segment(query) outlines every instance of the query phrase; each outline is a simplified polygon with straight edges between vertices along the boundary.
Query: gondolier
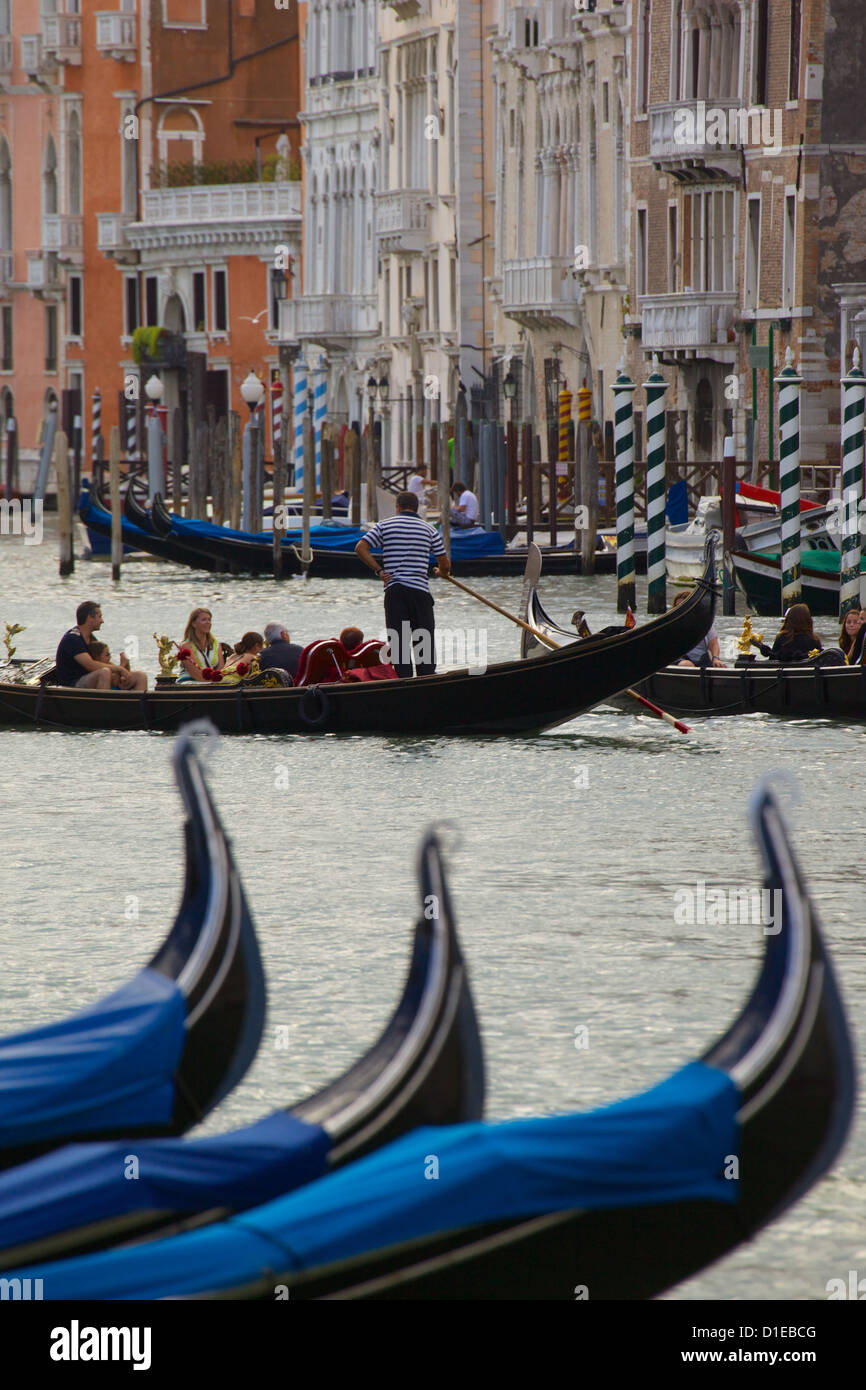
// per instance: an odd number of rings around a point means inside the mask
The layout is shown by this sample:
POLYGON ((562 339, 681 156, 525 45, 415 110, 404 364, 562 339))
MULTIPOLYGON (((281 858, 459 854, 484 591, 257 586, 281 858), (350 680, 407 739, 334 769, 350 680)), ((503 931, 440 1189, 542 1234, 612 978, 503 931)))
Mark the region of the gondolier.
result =
POLYGON ((392 662, 400 677, 411 677, 414 673, 420 676, 435 673, 434 620, 433 599, 429 584, 429 564, 431 552, 438 557, 439 570, 446 576, 450 573, 450 561, 441 536, 434 528, 418 516, 418 496, 410 492, 403 492, 397 496, 396 515, 376 523, 356 545, 356 553, 385 583, 385 612, 392 662), (383 550, 383 564, 371 553, 372 549, 383 550))

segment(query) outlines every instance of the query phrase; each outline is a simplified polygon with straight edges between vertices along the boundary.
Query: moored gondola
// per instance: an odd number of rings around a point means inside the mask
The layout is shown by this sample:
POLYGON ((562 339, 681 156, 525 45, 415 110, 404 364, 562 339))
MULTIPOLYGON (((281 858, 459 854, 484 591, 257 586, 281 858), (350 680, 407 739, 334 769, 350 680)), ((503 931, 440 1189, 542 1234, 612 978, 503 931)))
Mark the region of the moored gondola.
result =
MULTIPOLYGON (((171 541, 160 537, 150 525, 141 526, 124 511, 121 517, 121 534, 123 545, 134 551, 143 551, 157 558, 181 564, 187 563, 183 554, 171 541)), ((110 540, 111 534, 111 512, 106 509, 97 493, 87 485, 85 480, 79 502, 78 514, 80 520, 87 530, 110 540)), ((200 557, 200 562, 195 567, 213 573, 218 567, 215 561, 206 557, 200 557)))
POLYGON ((293 689, 190 683, 143 692, 92 691, 41 684, 38 688, 0 681, 0 724, 59 729, 173 730, 204 713, 222 732, 454 735, 530 733, 564 723, 623 688, 640 680, 699 641, 711 625, 714 599, 709 573, 682 605, 644 626, 608 638, 600 637, 543 656, 534 662, 513 661, 403 680, 339 683, 293 689))
POLYGON ((74 1140, 180 1134, 202 1119, 240 1080, 256 1053, 264 1022, 264 983, 256 936, 231 853, 188 733, 179 739, 174 754, 175 775, 186 811, 186 872, 183 894, 174 925, 158 953, 128 984, 91 1006, 59 1022, 0 1039, 0 1168, 74 1140))
MULTIPOLYGON (((793 719, 829 719, 851 722, 866 720, 866 666, 846 666, 839 654, 839 664, 826 664, 822 661, 788 665, 772 661, 741 660, 733 667, 667 665, 633 686, 636 692, 675 716, 715 716, 763 713, 793 719)), ((540 656, 546 649, 540 638, 547 637, 558 644, 577 642, 577 634, 561 627, 546 613, 535 589, 531 589, 525 611, 528 620, 540 637, 522 632, 521 653, 524 658, 540 656)), ((602 702, 627 713, 635 713, 634 698, 619 692, 602 702)))
POLYGON ((855 1081, 851 1041, 828 955, 774 795, 766 783, 751 798, 751 819, 764 864, 766 890, 780 896, 756 984, 738 1018, 711 1049, 649 1092, 595 1112, 499 1123, 424 1128, 291 1195, 205 1230, 74 1260, 16 1270, 16 1277, 42 1279, 45 1299, 171 1297, 397 1299, 635 1299, 655 1296, 720 1258, 780 1215, 830 1169, 844 1142, 854 1109, 855 1081))
POLYGON ((181 1227, 194 1214, 197 1227, 205 1211, 212 1221, 287 1192, 352 1161, 419 1125, 443 1125, 481 1117, 484 1080, 480 1039, 470 988, 455 926, 437 840, 428 835, 419 853, 420 918, 416 924, 409 972, 401 998, 383 1035, 343 1076, 300 1104, 233 1132, 199 1140, 145 1140, 135 1145, 136 1181, 128 1180, 128 1143, 71 1145, 0 1175, 0 1269, 25 1260, 54 1259, 181 1227))

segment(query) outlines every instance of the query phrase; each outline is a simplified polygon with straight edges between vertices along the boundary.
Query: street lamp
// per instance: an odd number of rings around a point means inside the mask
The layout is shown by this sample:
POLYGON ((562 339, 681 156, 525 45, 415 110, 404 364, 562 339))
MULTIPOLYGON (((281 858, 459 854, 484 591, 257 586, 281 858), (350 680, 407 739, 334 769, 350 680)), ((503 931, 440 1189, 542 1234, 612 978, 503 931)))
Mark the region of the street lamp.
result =
POLYGON ((380 435, 379 454, 380 472, 386 458, 391 462, 390 445, 389 397, 390 385, 387 377, 383 374, 379 379, 378 388, 380 411, 380 435))
POLYGON ((164 384, 156 374, 152 374, 145 384, 145 391, 150 403, 150 410, 147 422, 148 490, 148 500, 152 502, 157 493, 161 496, 165 495, 164 455, 163 444, 163 426, 159 404, 164 393, 164 384))
POLYGON ((518 383, 509 366, 509 369, 503 381, 503 390, 505 397, 509 404, 509 422, 512 417, 517 391, 518 383))
POLYGON ((257 531, 261 529, 261 513, 264 477, 263 472, 263 460, 259 445, 259 430, 256 411, 264 395, 264 385, 251 369, 240 388, 241 394, 250 411, 250 419, 244 430, 243 443, 243 478, 242 529, 257 531))

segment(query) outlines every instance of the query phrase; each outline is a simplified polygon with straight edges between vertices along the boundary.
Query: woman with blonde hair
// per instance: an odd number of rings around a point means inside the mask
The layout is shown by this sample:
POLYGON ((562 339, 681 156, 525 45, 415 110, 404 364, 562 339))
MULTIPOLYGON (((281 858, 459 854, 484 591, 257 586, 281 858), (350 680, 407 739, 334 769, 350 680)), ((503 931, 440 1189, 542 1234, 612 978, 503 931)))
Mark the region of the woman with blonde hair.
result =
POLYGON ((224 661, 220 644, 211 632, 212 615, 210 610, 202 607, 193 609, 190 614, 178 652, 178 659, 184 671, 178 678, 178 682, 209 680, 213 677, 204 673, 223 669, 224 661))

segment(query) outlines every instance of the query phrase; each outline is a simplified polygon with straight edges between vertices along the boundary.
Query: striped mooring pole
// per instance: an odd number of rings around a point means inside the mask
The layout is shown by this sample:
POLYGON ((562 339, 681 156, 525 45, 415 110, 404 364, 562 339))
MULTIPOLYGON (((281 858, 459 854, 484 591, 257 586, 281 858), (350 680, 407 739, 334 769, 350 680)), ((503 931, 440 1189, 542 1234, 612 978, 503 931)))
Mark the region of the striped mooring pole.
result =
POLYGON ((98 388, 93 392, 92 399, 91 432, 92 460, 94 464, 98 464, 98 439, 101 434, 101 409, 102 399, 100 390, 98 388))
POLYGON ((618 377, 612 386, 615 397, 615 484, 617 539, 617 612, 625 613, 636 604, 635 586, 634 531, 634 463, 633 396, 636 386, 625 374, 624 363, 620 362, 618 377))
POLYGON ((137 430, 138 418, 137 401, 127 401, 126 414, 126 454, 128 462, 134 460, 138 455, 137 442, 137 430))
POLYGON ((304 469, 304 453, 303 434, 304 418, 307 412, 307 375, 306 364, 301 360, 296 360, 293 365, 293 416, 294 438, 294 485, 296 489, 302 489, 304 469))
POLYGON ((277 377, 271 382, 272 416, 272 430, 273 450, 275 455, 280 446, 282 429, 282 398, 283 390, 281 380, 277 377))
POLYGON ((859 348, 854 349, 852 370, 842 379, 843 395, 842 451, 842 503, 843 526, 841 548, 840 621, 844 622, 847 612, 861 607, 866 601, 866 577, 861 578, 860 508, 864 486, 864 410, 866 406, 866 377, 861 369, 859 348))
POLYGON ((661 614, 666 611, 666 549, 665 545, 666 495, 665 400, 667 383, 658 370, 658 357, 653 353, 651 374, 644 383, 646 398, 646 429, 647 441, 646 474, 647 566, 648 585, 647 600, 647 615, 661 614))
POLYGON ((321 469, 322 435, 327 405, 327 373, 321 358, 313 373, 314 381, 314 409, 316 490, 320 488, 321 469))
POLYGON ((785 365, 775 382, 778 389, 779 459, 781 506, 781 541, 782 615, 793 604, 801 601, 800 494, 800 393, 802 382, 793 365, 793 352, 788 346, 785 356, 785 365))
POLYGON ((583 382, 577 393, 578 397, 578 423, 585 423, 589 425, 591 418, 591 390, 586 384, 586 380, 584 377, 583 382))
POLYGON ((558 396, 558 457, 556 473, 557 477, 557 495, 556 502, 564 500, 567 496, 567 468, 569 457, 569 428, 571 421, 572 403, 573 397, 564 382, 558 396))

